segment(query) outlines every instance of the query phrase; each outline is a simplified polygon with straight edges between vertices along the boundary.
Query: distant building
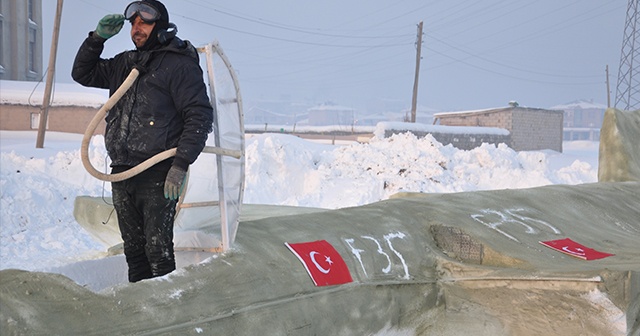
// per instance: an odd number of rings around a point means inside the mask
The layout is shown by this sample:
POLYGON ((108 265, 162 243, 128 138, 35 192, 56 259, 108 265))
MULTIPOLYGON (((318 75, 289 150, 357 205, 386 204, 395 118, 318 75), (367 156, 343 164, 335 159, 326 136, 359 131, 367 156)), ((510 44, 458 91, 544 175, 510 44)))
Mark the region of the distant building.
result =
POLYGON ((487 109, 479 110, 441 113, 437 113, 433 116, 440 125, 449 126, 476 126, 501 128, 509 131, 511 137, 509 146, 516 151, 549 149, 562 152, 562 139, 563 111, 521 107, 513 101, 509 107, 487 109))
MULTIPOLYGON (((363 126, 374 126, 381 122, 409 122, 411 118, 411 110, 407 108, 399 109, 400 112, 382 112, 373 114, 357 116, 356 125, 363 126)), ((418 105, 416 113, 416 123, 429 125, 433 124, 434 119, 433 116, 436 110, 418 105)))
POLYGON ((563 132, 563 137, 564 141, 581 140, 599 141, 600 134, 600 130, 603 120, 605 111, 607 107, 604 105, 585 100, 579 100, 565 104, 555 106, 550 109, 564 111, 563 132))
POLYGON ((308 109, 308 122, 310 126, 326 126, 330 125, 353 126, 356 120, 355 117, 355 109, 330 103, 324 103, 324 104, 317 106, 308 109))
POLYGON ((7 80, 30 81, 38 81, 43 77, 42 22, 42 0, 16 0, 4 1, 0 0, 0 79, 7 80))
POLYGON ((270 125, 293 125, 295 122, 294 116, 280 113, 276 113, 272 111, 259 107, 253 106, 248 109, 244 114, 244 124, 261 125, 269 124, 270 125))
MULTIPOLYGON (((56 83, 56 89, 53 94, 48 116, 46 130, 51 131, 83 134, 92 119, 108 98, 108 90, 83 87, 78 84, 66 83, 56 83)), ((0 98, 0 130, 22 131, 38 129, 45 87, 44 83, 26 81, 0 80, 0 87, 2 91, 0 98)), ((101 120, 95 134, 104 134, 105 121, 101 120)))
MULTIPOLYGON (((418 105, 416 109, 416 118, 415 122, 418 123, 425 124, 430 125, 428 124, 433 124, 434 120, 434 114, 438 111, 433 109, 426 107, 418 105)), ((403 121, 410 122, 411 118, 411 108, 406 109, 402 110, 403 117, 403 121)))
POLYGON ((376 126, 380 122, 404 122, 404 114, 400 112, 387 112, 385 113, 378 113, 361 116, 357 117, 356 122, 356 126, 376 126))
POLYGON ((314 104, 302 101, 295 101, 286 96, 279 99, 260 99, 249 101, 245 101, 244 123, 249 124, 288 125, 301 124, 306 122, 309 107, 314 104))

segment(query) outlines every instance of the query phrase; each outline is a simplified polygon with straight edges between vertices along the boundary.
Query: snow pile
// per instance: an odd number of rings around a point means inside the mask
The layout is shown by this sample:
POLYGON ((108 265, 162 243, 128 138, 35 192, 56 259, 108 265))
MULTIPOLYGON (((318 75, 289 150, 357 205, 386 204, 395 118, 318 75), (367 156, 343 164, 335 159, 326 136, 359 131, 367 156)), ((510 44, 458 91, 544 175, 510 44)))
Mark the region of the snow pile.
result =
POLYGON ((440 193, 511 188, 525 188, 553 184, 577 184, 597 181, 597 166, 578 160, 573 161, 568 165, 556 164, 563 154, 551 151, 516 152, 502 144, 497 146, 486 144, 469 151, 459 150, 450 145, 443 146, 430 135, 423 138, 417 138, 408 132, 385 139, 374 138, 369 144, 356 144, 338 147, 327 145, 312 144, 307 141, 284 135, 266 134, 252 138, 247 145, 247 168, 245 202, 329 208, 336 208, 361 205, 385 199, 398 192, 411 192, 440 193))
MULTIPOLYGON (((255 204, 293 205, 334 209, 361 205, 383 200, 398 192, 441 193, 510 188, 525 188, 551 184, 577 184, 597 182, 597 142, 564 143, 565 153, 549 151, 516 152, 503 145, 485 145, 470 151, 458 150, 450 145, 444 146, 430 136, 420 139, 410 134, 395 135, 387 139, 374 139, 368 144, 331 145, 312 142, 288 135, 278 134, 262 134, 246 140, 246 169, 245 202, 255 204)), ((110 196, 110 185, 94 179, 84 169, 81 163, 79 149, 82 135, 47 133, 44 149, 35 149, 36 132, 20 132, 0 131, 0 261, 0 269, 14 268, 37 270, 59 266, 103 254, 107 247, 92 239, 73 219, 73 204, 76 196, 110 196)), ((91 162, 99 170, 104 170, 106 153, 103 138, 95 136, 90 151, 91 162)))
MULTIPOLYGON (((90 258, 105 250, 104 246, 93 240, 76 222, 73 216, 73 206, 76 195, 100 196, 103 192, 102 183, 93 178, 85 172, 80 159, 79 141, 82 136, 74 135, 56 134, 56 142, 47 142, 48 146, 43 149, 35 150, 35 132, 6 132, 1 132, 2 150, 0 154, 0 222, 2 229, 0 233, 0 268, 38 269, 53 264, 58 265, 76 261, 83 258, 90 258)), ((104 154, 100 155, 94 151, 94 156, 98 155, 104 161, 104 154)))

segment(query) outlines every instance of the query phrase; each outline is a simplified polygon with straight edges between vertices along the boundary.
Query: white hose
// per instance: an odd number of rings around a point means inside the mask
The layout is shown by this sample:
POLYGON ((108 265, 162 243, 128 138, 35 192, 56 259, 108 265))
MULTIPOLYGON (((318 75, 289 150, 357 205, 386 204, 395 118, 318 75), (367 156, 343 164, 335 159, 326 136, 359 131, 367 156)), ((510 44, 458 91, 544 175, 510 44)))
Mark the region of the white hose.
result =
MULTIPOLYGON (((126 171, 115 174, 105 174, 95 169, 90 161, 88 154, 89 143, 100 121, 103 120, 107 112, 121 99, 124 94, 133 84, 139 75, 139 71, 134 68, 122 84, 97 113, 91 121, 84 134, 81 146, 81 156, 82 162, 87 172, 98 179, 103 181, 112 182, 122 181, 137 175, 156 164, 171 157, 175 156, 177 148, 172 148, 157 154, 134 167, 126 171)), ((216 147, 205 146, 203 152, 231 156, 235 158, 240 158, 242 154, 241 151, 230 150, 216 147)))

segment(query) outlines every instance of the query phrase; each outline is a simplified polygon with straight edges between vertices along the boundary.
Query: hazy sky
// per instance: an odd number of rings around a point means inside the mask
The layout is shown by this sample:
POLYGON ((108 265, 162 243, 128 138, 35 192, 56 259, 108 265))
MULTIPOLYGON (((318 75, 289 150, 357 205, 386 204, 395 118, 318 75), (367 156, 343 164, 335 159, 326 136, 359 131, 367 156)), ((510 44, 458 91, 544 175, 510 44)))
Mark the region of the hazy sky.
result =
MULTIPOLYGON (((617 77, 628 0, 389 0, 330 0, 318 1, 286 0, 241 0, 223 1, 201 0, 165 0, 171 19, 179 28, 179 36, 200 46, 214 40, 218 41, 238 73, 243 97, 247 101, 289 99, 308 102, 330 101, 365 111, 396 110, 410 107, 415 71, 417 25, 423 20, 424 27, 418 101, 420 106, 440 111, 465 110, 505 106, 514 99, 524 106, 547 108, 579 99, 587 99, 607 105, 605 66, 609 66, 612 105, 615 100, 617 77)), ((129 1, 65 0, 57 62, 56 81, 72 82, 70 75, 72 61, 81 42, 103 16, 110 13, 122 13, 129 1)), ((45 68, 48 62, 56 0, 43 0, 45 68)), ((126 23, 121 33, 108 41, 102 57, 111 57, 122 50, 134 48, 129 34, 130 24, 126 23)))

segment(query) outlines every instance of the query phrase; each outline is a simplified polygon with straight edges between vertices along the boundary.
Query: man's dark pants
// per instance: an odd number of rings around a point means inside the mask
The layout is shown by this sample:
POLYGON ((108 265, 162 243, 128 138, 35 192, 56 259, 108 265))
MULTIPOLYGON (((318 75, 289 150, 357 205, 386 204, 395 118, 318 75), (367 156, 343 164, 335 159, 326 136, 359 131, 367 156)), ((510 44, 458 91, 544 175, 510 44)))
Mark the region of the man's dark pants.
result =
MULTIPOLYGON (((130 282, 136 282, 141 280, 164 275, 175 270, 175 261, 173 245, 173 226, 176 209, 176 201, 169 200, 164 197, 164 182, 167 172, 148 170, 140 174, 124 181, 112 183, 112 196, 122 238, 124 242, 124 252, 129 269, 128 276, 130 282)), ((115 168, 112 172, 116 172, 115 168)))

